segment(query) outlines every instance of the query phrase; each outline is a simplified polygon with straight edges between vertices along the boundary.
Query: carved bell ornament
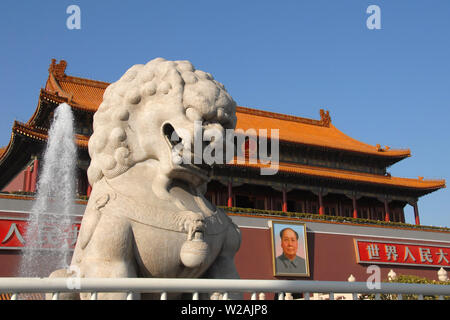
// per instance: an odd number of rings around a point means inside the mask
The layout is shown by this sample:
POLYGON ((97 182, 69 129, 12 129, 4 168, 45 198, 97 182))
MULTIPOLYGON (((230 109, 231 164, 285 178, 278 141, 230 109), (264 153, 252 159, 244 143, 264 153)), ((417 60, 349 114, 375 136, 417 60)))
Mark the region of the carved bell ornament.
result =
POLYGON ((207 256, 209 252, 208 245, 203 239, 203 232, 196 232, 192 240, 186 240, 183 244, 181 248, 180 255, 181 261, 186 267, 190 268, 194 268, 198 267, 205 261, 207 256))

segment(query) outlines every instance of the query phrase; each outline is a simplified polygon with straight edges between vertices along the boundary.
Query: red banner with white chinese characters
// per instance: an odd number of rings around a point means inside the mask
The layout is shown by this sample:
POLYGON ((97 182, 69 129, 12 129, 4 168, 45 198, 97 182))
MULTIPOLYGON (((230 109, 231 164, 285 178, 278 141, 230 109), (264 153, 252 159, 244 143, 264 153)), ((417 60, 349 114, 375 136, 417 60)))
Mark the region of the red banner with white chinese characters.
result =
MULTIPOLYGON (((17 218, 0 218, 0 250, 5 249, 18 249, 26 247, 25 235, 28 225, 28 220, 17 218)), ((56 235, 60 233, 57 226, 49 224, 43 228, 40 233, 40 247, 47 249, 57 248, 61 247, 61 243, 59 243, 56 235)), ((68 241, 68 247, 74 249, 80 227, 80 223, 73 223, 71 227, 62 231, 67 234, 66 241, 68 241)))
POLYGON ((366 240, 355 240, 355 248, 358 263, 381 264, 391 264, 433 267, 450 267, 450 247, 444 246, 438 246, 426 244, 393 242, 366 240))

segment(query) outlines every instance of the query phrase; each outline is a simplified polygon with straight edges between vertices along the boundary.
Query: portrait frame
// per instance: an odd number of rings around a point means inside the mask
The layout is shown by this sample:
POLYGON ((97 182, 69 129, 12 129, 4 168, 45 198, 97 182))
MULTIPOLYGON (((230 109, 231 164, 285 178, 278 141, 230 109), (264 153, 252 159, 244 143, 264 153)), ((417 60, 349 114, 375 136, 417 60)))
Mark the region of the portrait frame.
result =
POLYGON ((305 277, 310 277, 309 259, 307 240, 306 223, 294 222, 276 221, 270 220, 269 223, 271 233, 272 257, 273 275, 276 276, 305 277), (280 270, 285 266, 284 262, 277 260, 280 256, 281 260, 287 261, 281 256, 284 254, 281 244, 280 232, 286 228, 294 230, 298 235, 298 246, 296 254, 296 261, 294 265, 299 266, 298 270, 293 269, 292 271, 280 270), (303 259, 303 265, 301 264, 303 259))

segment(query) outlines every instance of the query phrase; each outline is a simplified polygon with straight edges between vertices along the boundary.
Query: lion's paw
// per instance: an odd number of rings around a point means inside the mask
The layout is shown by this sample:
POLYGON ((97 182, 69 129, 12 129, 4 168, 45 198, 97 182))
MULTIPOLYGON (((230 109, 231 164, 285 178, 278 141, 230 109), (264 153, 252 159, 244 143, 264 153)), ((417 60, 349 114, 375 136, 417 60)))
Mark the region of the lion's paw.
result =
POLYGON ((204 221, 203 216, 197 213, 190 211, 183 211, 175 214, 175 222, 180 232, 186 232, 188 235, 188 240, 191 240, 194 233, 198 231, 202 232, 204 229, 204 221))

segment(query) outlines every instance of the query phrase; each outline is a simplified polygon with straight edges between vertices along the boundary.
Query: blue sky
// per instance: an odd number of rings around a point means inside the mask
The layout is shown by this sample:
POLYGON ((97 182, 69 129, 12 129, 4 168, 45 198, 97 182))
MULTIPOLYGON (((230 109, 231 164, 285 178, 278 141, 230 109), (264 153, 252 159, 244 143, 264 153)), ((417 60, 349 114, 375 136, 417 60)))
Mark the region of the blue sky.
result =
MULTIPOLYGON (((63 1, 45 1, 1 0, 0 5, 0 97, 0 146, 8 144, 14 119, 25 122, 31 117, 36 107, 39 90, 45 85, 51 58, 68 60, 67 74, 110 82, 117 80, 131 65, 146 62, 156 57, 190 60, 197 68, 212 73, 217 80, 223 83, 239 105, 317 119, 321 108, 329 109, 333 124, 350 136, 366 143, 387 145, 393 148, 409 148, 413 156, 389 168, 391 175, 414 178, 450 179, 449 157, 450 75, 450 0, 401 0, 391 1, 372 0, 242 1, 63 1), (366 27, 367 7, 373 4, 381 8, 381 30, 370 30, 366 27), (66 8, 74 3, 81 8, 81 30, 68 30, 66 8)), ((445 189, 420 198, 419 207, 422 224, 450 227, 449 191, 445 189)), ((407 205, 405 211, 407 222, 413 222, 413 208, 407 205)))

